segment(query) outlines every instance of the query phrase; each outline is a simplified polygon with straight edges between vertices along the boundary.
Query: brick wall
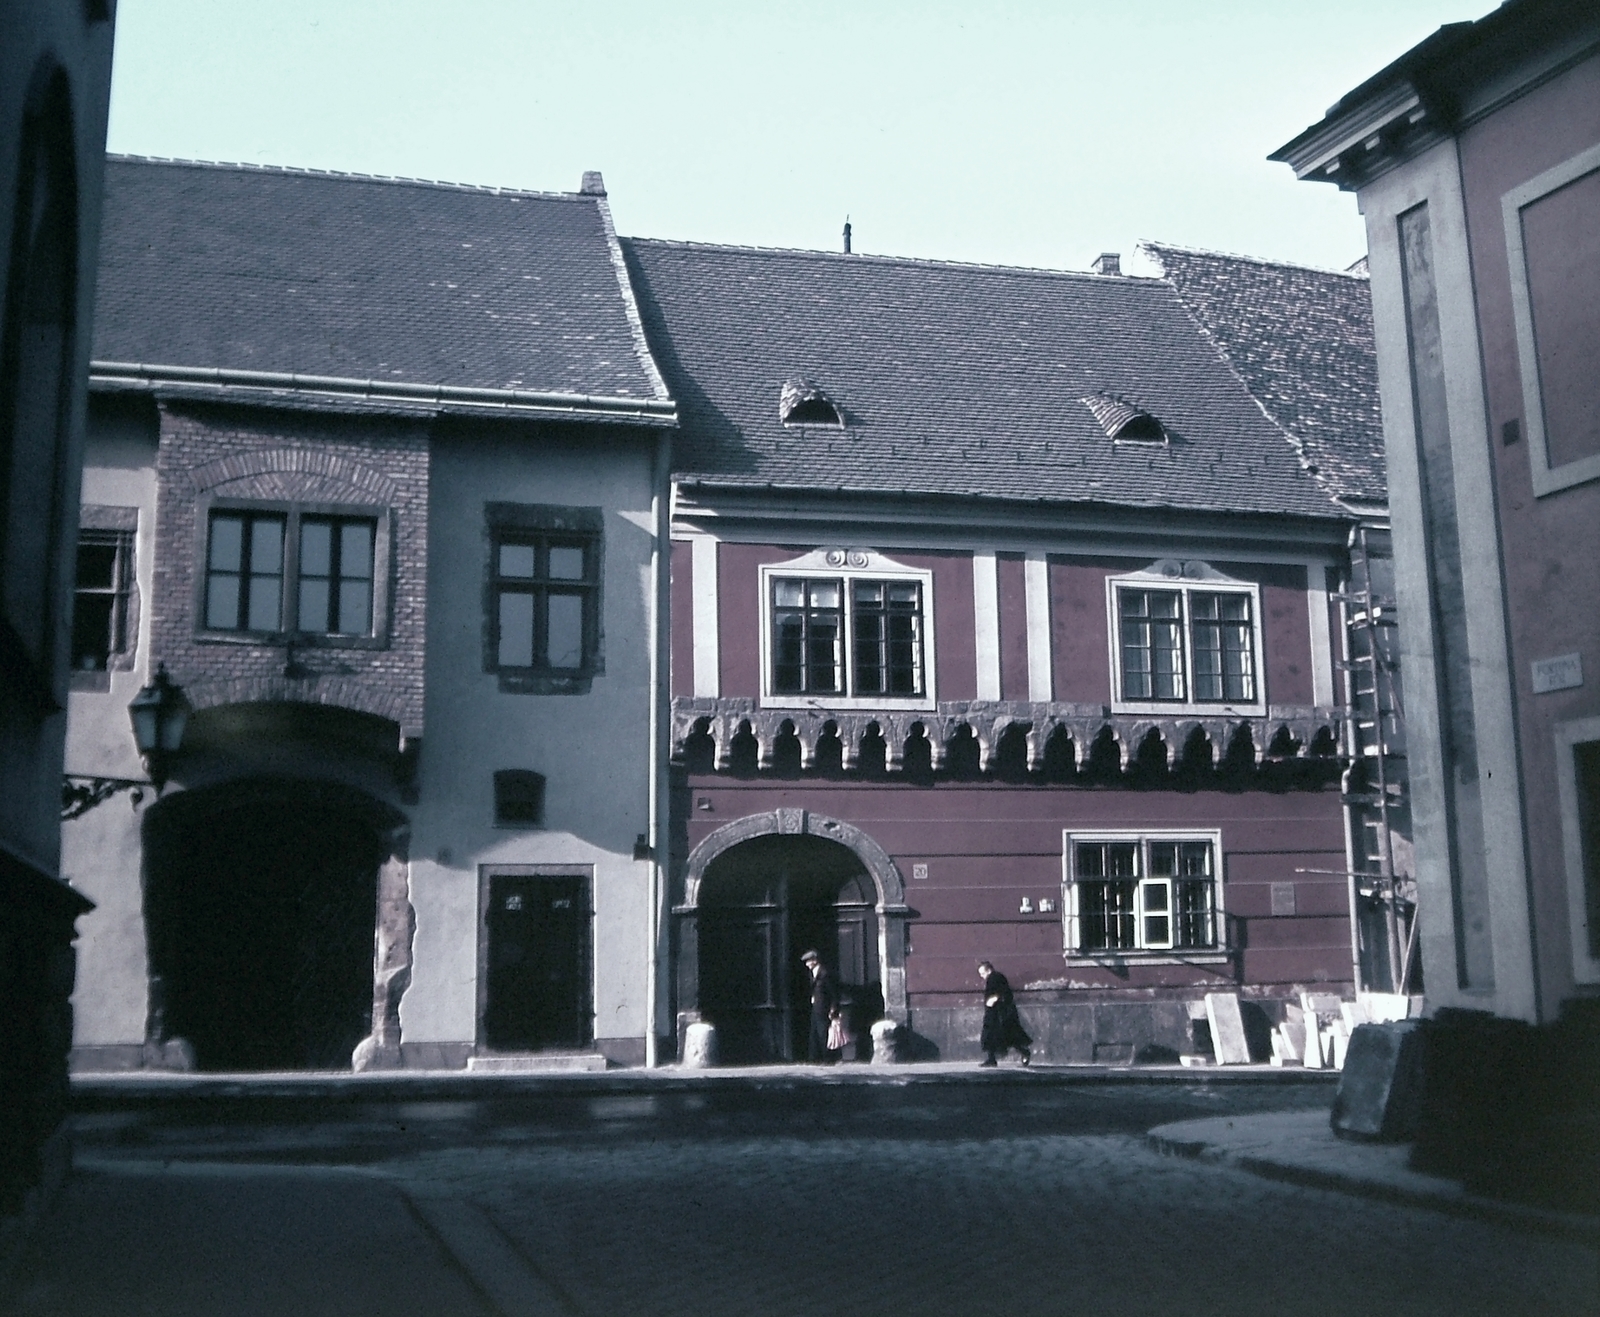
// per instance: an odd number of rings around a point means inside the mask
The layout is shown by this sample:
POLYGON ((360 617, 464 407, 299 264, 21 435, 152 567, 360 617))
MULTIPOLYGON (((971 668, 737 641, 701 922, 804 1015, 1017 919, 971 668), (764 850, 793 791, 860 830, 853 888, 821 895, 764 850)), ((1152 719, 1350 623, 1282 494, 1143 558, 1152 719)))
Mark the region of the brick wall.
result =
POLYGON ((159 487, 154 575, 151 667, 163 661, 198 709, 249 701, 288 701, 333 705, 392 719, 404 736, 421 736, 423 718, 426 560, 429 483, 429 422, 425 419, 304 413, 208 404, 166 403, 162 408, 157 474, 159 487), (359 505, 386 510, 392 518, 387 643, 376 647, 329 643, 296 651, 290 676, 286 645, 201 638, 197 632, 197 588, 203 542, 199 511, 207 498, 256 499, 294 503, 359 505))

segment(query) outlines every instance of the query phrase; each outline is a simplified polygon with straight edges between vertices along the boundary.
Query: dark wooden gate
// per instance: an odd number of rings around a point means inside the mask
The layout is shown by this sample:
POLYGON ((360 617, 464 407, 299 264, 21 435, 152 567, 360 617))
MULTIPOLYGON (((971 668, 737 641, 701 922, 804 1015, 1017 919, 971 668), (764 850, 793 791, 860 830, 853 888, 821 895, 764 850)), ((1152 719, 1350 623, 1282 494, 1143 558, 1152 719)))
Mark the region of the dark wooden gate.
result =
POLYGON ((584 877, 493 873, 490 877, 486 918, 487 954, 486 995, 483 1016, 484 1043, 494 1051, 523 1051, 588 1047, 592 1040, 589 882, 584 877))
POLYGON ((702 886, 699 925, 699 1005, 702 1015, 717 1027, 722 1058, 734 1064, 804 1060, 809 1026, 810 982, 798 956, 808 948, 817 949, 851 1003, 851 1022, 859 1036, 882 1011, 874 886, 858 858, 846 848, 818 837, 758 837, 731 850, 711 865, 702 886))

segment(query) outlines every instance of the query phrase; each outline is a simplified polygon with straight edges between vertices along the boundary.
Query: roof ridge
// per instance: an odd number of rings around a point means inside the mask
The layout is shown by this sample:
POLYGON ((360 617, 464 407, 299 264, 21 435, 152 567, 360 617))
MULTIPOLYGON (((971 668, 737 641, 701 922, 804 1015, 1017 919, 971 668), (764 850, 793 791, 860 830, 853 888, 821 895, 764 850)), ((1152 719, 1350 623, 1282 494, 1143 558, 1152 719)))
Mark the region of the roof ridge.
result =
POLYGON ((1279 260, 1224 251, 1149 240, 1140 240, 1137 247, 1148 252, 1172 251, 1189 255, 1219 258, 1249 264, 1335 275, 1369 283, 1369 276, 1356 273, 1348 269, 1336 269, 1297 262, 1279 260))
POLYGON ((543 191, 404 176, 384 175, 310 167, 248 162, 228 162, 116 152, 106 152, 107 162, 141 163, 246 173, 264 173, 298 177, 356 181, 523 198, 562 201, 595 201, 596 193, 543 191))
POLYGON ((1016 274, 1157 288, 1168 283, 1164 278, 1128 275, 1102 275, 1093 272, 924 257, 915 257, 855 252, 847 253, 816 249, 772 247, 743 244, 721 244, 702 241, 640 237, 625 237, 620 240, 625 243, 717 253, 794 257, 842 262, 882 264, 1016 274))

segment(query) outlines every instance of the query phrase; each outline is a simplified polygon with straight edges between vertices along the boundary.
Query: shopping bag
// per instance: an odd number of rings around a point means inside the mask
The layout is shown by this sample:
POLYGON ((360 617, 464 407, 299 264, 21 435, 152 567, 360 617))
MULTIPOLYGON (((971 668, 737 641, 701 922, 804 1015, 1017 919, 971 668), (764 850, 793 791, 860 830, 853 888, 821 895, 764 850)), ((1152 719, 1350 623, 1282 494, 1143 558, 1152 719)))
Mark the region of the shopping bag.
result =
POLYGON ((849 1040, 846 1032, 842 1016, 835 1015, 831 1018, 827 1038, 827 1046, 829 1050, 835 1051, 843 1049, 849 1040))

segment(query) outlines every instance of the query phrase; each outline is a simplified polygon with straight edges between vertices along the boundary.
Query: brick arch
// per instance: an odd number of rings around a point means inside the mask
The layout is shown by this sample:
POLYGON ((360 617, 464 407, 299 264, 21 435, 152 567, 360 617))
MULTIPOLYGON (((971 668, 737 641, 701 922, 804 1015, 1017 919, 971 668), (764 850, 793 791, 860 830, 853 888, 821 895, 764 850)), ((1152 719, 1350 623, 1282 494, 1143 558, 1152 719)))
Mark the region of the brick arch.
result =
POLYGON ((373 467, 339 454, 313 448, 288 447, 232 455, 201 464, 188 474, 196 492, 206 492, 224 485, 254 480, 269 486, 283 483, 286 478, 292 483, 312 483, 333 482, 377 502, 392 503, 398 494, 395 482, 373 467))
POLYGON ((404 696, 374 687, 363 680, 337 677, 304 679, 281 676, 261 676, 209 681, 201 680, 184 686, 192 707, 197 712, 231 705, 261 703, 290 703, 333 707, 376 716, 401 726, 404 719, 404 696))
POLYGON ((701 886, 707 869, 716 859, 740 844, 762 836, 811 836, 840 844, 853 852, 871 877, 878 895, 879 967, 886 1017, 903 1026, 908 1020, 905 974, 906 927, 911 913, 905 902, 904 880, 890 855, 867 833, 846 822, 798 808, 781 808, 740 818, 713 831, 691 851, 684 869, 684 901, 673 909, 679 926, 679 1022, 680 1048, 685 1023, 699 1016, 698 928, 701 886))

